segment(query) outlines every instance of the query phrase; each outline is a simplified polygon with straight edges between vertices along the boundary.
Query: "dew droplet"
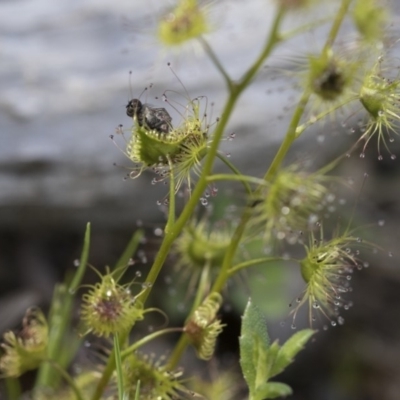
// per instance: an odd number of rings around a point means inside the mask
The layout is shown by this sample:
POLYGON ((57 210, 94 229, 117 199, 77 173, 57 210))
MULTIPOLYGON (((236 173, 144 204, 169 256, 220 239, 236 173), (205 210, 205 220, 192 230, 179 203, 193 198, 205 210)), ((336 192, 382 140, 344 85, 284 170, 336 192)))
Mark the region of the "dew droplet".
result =
POLYGON ((392 160, 395 160, 396 159, 396 155, 394 154, 392 154, 391 157, 392 160))
POLYGON ((365 158, 365 153, 360 153, 359 157, 363 159, 365 158))
POLYGON ((282 206, 281 213, 284 215, 288 215, 290 212, 290 208, 286 206, 284 206, 283 208, 282 206))
POLYGON ((343 317, 342 316, 338 316, 337 321, 338 319, 338 324, 341 325, 343 325, 345 321, 343 317))
POLYGON ((378 226, 382 227, 383 226, 385 225, 385 220, 382 219, 378 221, 378 226))
POLYGON ((391 257, 393 257, 393 253, 392 252, 388 252, 388 256, 391 257))
POLYGON ((79 259, 75 259, 73 262, 74 267, 79 267, 80 264, 80 260, 79 259))
POLYGON ((383 160, 383 156, 381 155, 379 155, 378 158, 379 161, 382 161, 383 160))
POLYGON ((164 231, 160 228, 155 228, 154 231, 154 235, 158 237, 162 236, 163 232, 164 231))
POLYGON ((294 330, 297 328, 295 324, 296 323, 292 323, 291 325, 291 329, 294 330))

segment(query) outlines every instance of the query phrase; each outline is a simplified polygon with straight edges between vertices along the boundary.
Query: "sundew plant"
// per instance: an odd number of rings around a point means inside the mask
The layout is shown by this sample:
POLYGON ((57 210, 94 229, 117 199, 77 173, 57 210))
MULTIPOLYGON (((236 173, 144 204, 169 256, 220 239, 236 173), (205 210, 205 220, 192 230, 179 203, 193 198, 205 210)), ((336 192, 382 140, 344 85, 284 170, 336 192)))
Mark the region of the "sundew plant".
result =
POLYGON ((213 48, 212 34, 219 26, 209 18, 216 3, 197 0, 178 0, 159 19, 154 34, 164 46, 177 52, 191 42, 201 47, 225 83, 227 95, 219 116, 211 116, 211 99, 193 96, 185 88, 177 104, 166 90, 164 107, 153 107, 140 98, 129 100, 125 112, 131 120, 131 129, 119 127, 113 137, 128 159, 130 185, 153 174, 152 183, 163 182, 166 221, 160 232, 160 241, 147 276, 136 271, 137 248, 145 233, 138 229, 114 267, 96 267, 89 265, 90 223, 86 229, 81 257, 65 281, 54 288, 53 300, 48 314, 33 306, 27 310, 19 332, 5 332, 1 346, 0 371, 9 398, 96 400, 103 399, 241 399, 261 400, 283 397, 292 394, 291 387, 274 379, 290 364, 311 338, 321 335, 315 328, 343 325, 346 311, 351 305, 351 275, 368 263, 362 250, 372 246, 357 233, 357 228, 343 222, 331 232, 324 220, 325 211, 331 204, 338 178, 331 175, 333 169, 347 157, 366 157, 366 149, 376 146, 376 158, 397 158, 392 145, 397 136, 400 119, 400 81, 397 70, 391 70, 387 45, 396 42, 386 34, 389 11, 379 0, 276 0, 269 5, 275 12, 265 38, 256 38, 263 43, 261 51, 237 79, 233 79, 213 48), (256 177, 239 170, 220 148, 227 138, 233 138, 227 127, 241 96, 274 58, 274 52, 294 38, 322 26, 324 35, 321 47, 316 45, 295 67, 281 73, 294 79, 300 91, 293 107, 287 110, 287 121, 281 142, 272 158, 262 157, 257 165, 265 171, 256 177), (238 371, 215 370, 210 380, 205 381, 187 372, 181 357, 189 351, 205 363, 212 362, 221 332, 230 328, 221 317, 221 308, 226 300, 228 283, 240 276, 239 283, 246 279, 246 272, 255 267, 268 279, 270 264, 279 263, 284 269, 286 262, 294 263, 304 282, 304 289, 293 301, 286 319, 293 330, 292 336, 282 344, 270 341, 261 307, 250 298, 243 312, 239 344, 238 371), (297 140, 303 139, 316 126, 323 127, 327 136, 333 124, 349 124, 349 117, 359 116, 350 148, 327 165, 312 172, 300 162, 293 164, 288 161, 288 153, 297 140), (175 285, 183 285, 189 289, 180 292, 188 305, 184 323, 179 326, 170 325, 170 310, 156 309, 151 304, 151 293, 162 290, 161 272, 167 270, 175 285), (217 221, 203 207, 219 198, 218 185, 221 181, 240 188, 242 204, 226 205, 225 220, 217 221), (88 335, 103 339, 98 356, 76 367, 75 360, 88 335), (178 337, 173 346, 160 356, 148 350, 162 336, 178 337), (159 312, 166 323, 145 333, 136 324, 146 325, 149 314, 159 312), (19 377, 36 369, 35 381, 27 394, 23 394, 19 377), (90 285, 83 284, 88 267, 95 271, 98 280, 90 285), (351 48, 344 46, 342 31, 345 25, 346 32, 352 31, 351 48), (288 257, 285 246, 298 246, 297 258, 288 257), (169 116, 172 109, 180 113, 180 121, 169 116), (329 15, 315 13, 321 6, 329 10, 329 15), (310 13, 323 16, 306 21, 310 13), (300 323, 303 308, 308 317, 300 323), (239 370, 244 380, 238 385, 239 370))

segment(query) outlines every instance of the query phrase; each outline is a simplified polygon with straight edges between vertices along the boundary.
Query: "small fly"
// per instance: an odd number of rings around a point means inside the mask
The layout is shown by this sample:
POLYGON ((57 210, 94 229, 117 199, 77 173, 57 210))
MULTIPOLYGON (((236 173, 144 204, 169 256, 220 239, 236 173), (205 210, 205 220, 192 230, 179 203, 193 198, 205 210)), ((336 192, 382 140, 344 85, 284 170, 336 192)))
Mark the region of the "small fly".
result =
POLYGON ((155 130, 160 133, 165 134, 169 133, 172 128, 172 124, 171 123, 172 119, 168 112, 167 112, 165 108, 155 108, 148 104, 144 104, 138 99, 133 99, 128 102, 126 109, 126 113, 130 118, 135 118, 140 126, 150 130, 155 130))

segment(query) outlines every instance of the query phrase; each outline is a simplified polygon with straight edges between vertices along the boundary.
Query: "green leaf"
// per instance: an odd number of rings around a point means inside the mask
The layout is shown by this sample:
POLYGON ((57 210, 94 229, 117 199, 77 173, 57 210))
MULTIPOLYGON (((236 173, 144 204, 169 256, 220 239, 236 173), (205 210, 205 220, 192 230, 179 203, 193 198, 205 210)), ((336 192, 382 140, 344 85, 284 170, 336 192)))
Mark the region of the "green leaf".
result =
POLYGON ((113 274, 115 281, 119 282, 122 277, 128 268, 129 266, 129 261, 136 251, 138 247, 140 242, 144 235, 144 230, 137 230, 132 236, 127 246, 114 267, 113 274))
POLYGON ((240 362, 244 377, 249 387, 250 393, 254 393, 257 386, 260 382, 264 382, 268 379, 267 357, 268 359, 269 340, 263 316, 257 307, 249 299, 243 317, 242 322, 241 335, 239 339, 240 349, 240 362))
MULTIPOLYGON (((79 265, 69 285, 65 283, 56 285, 53 296, 48 320, 49 328, 48 357, 63 367, 67 366, 61 361, 65 360, 65 353, 59 349, 69 349, 69 354, 71 358, 75 355, 73 353, 74 348, 67 336, 69 332, 69 327, 73 310, 73 304, 76 292, 80 284, 86 269, 90 247, 90 242, 91 224, 87 223, 79 265)), ((60 373, 48 363, 43 363, 39 369, 36 379, 35 387, 46 386, 56 388, 60 379, 60 373)))
POLYGON ((278 382, 267 382, 258 388, 257 389, 255 395, 251 397, 251 400, 256 400, 273 399, 279 397, 285 397, 292 394, 292 389, 288 385, 278 382))
POLYGON ((118 392, 118 400, 123 400, 125 396, 124 395, 124 381, 123 376, 122 359, 120 349, 120 343, 119 341, 118 334, 114 334, 113 342, 114 342, 115 361, 116 363, 117 380, 118 392))
POLYGON ((274 364, 270 374, 270 377, 274 376, 280 373, 291 363, 298 352, 302 350, 307 342, 316 331, 310 329, 306 329, 298 332, 293 335, 283 344, 278 353, 274 364))
MULTIPOLYGON (((268 351, 268 357, 266 361, 267 376, 267 380, 273 376, 272 372, 276 363, 277 356, 280 350, 280 345, 279 347, 278 341, 274 341, 270 346, 270 347, 268 351)), ((264 382, 265 381, 261 382, 264 383, 264 382)))

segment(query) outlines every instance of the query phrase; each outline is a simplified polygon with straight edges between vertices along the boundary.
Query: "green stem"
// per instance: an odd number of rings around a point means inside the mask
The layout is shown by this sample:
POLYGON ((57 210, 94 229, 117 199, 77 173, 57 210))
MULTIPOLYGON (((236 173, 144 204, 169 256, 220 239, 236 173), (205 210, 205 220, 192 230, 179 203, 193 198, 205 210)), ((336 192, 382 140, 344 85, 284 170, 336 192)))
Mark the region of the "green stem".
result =
MULTIPOLYGON (((243 176, 240 171, 236 168, 236 166, 227 159, 224 155, 219 152, 218 151, 217 156, 221 161, 225 163, 225 165, 233 171, 236 175, 240 177, 243 176)), ((250 187, 247 182, 248 181, 243 180, 242 182, 245 187, 246 190, 249 195, 253 192, 252 191, 250 187)))
POLYGON ((176 192, 175 186, 174 167, 170 157, 168 157, 168 161, 170 170, 170 183, 169 200, 169 204, 168 219, 167 223, 165 227, 165 233, 167 233, 174 224, 175 222, 175 190, 176 192))
MULTIPOLYGON (((274 179, 277 172, 281 164, 292 144, 297 137, 297 132, 301 117, 304 113, 307 104, 310 97, 311 93, 306 90, 303 94, 298 104, 291 120, 284 139, 278 151, 264 177, 265 181, 270 181, 274 179)), ((336 15, 333 23, 322 51, 323 54, 329 51, 335 40, 339 31, 340 27, 347 12, 350 4, 352 0, 342 0, 341 5, 336 15)))
POLYGON ((244 90, 248 85, 260 68, 266 59, 270 54, 274 48, 281 40, 281 38, 279 30, 285 11, 284 7, 279 7, 278 11, 266 40, 263 51, 261 53, 254 63, 244 75, 236 86, 236 90, 240 92, 244 90))
MULTIPOLYGON (((94 393, 91 399, 92 400, 99 400, 103 394, 104 391, 112 374, 114 371, 116 366, 115 351, 113 350, 110 355, 107 361, 107 363, 103 371, 103 373, 97 385, 94 393)), ((126 334, 121 335, 120 340, 121 343, 123 343, 127 340, 128 336, 128 333, 124 333, 126 334)))
POLYGON ((10 400, 19 400, 21 396, 22 393, 20 381, 16 378, 6 378, 5 381, 6 390, 7 398, 10 400))
MULTIPOLYGON (((207 186, 207 177, 211 174, 215 158, 218 152, 218 147, 232 112, 240 95, 255 75, 262 64, 279 41, 278 31, 283 15, 282 9, 279 9, 264 49, 256 61, 244 75, 240 83, 232 87, 230 91, 230 95, 226 103, 219 122, 215 130, 213 140, 211 144, 204 163, 203 169, 198 182, 193 191, 192 195, 184 209, 172 228, 166 234, 149 273, 146 279, 147 283, 154 284, 168 254, 171 246, 175 239, 182 230, 192 214, 199 200, 207 186)), ((144 303, 151 291, 147 291, 142 294, 140 300, 144 303)))
POLYGON ((342 0, 341 5, 335 17, 335 19, 332 25, 323 49, 322 53, 325 54, 329 51, 337 37, 339 30, 348 11, 350 4, 353 0, 342 0))
POLYGON ((288 40, 302 33, 309 31, 326 23, 332 20, 332 19, 331 15, 330 17, 323 18, 301 26, 292 30, 284 32, 281 35, 281 39, 284 41, 288 40))
POLYGON ((140 242, 144 235, 144 230, 137 230, 132 236, 127 246, 121 256, 118 260, 113 270, 113 275, 116 282, 119 282, 122 277, 125 273, 129 266, 129 262, 132 257, 136 251, 138 247, 140 242))
POLYGON ((208 55, 215 66, 221 74, 223 77, 226 83, 227 87, 230 92, 232 91, 234 85, 230 77, 214 52, 206 40, 202 37, 200 37, 199 40, 205 51, 208 55))
POLYGON ((356 97, 352 98, 350 98, 343 102, 336 105, 335 106, 324 111, 319 114, 311 119, 300 125, 296 128, 296 139, 301 136, 302 133, 308 128, 313 125, 320 120, 331 114, 337 110, 348 104, 356 99, 356 97))
MULTIPOLYGON (((305 92, 301 98, 290 123, 285 138, 280 147, 264 178, 267 181, 271 181, 275 176, 279 168, 289 149, 296 138, 296 131, 309 99, 311 93, 305 92)), ((251 208, 246 208, 232 238, 231 242, 226 252, 220 272, 213 286, 211 291, 221 291, 230 275, 229 270, 247 224, 252 214, 251 208)), ((279 39, 278 34, 278 29, 280 21, 283 16, 283 10, 280 9, 270 34, 270 40, 266 45, 265 49, 255 63, 245 75, 237 86, 238 91, 248 84, 254 75, 255 71, 261 66, 265 58, 270 52, 279 39)), ((344 17, 343 8, 344 3, 348 6, 349 0, 343 0, 342 5, 331 29, 328 39, 329 43, 335 38, 338 31, 338 20, 342 21, 344 17)), ((180 355, 182 354, 185 348, 183 340, 179 342, 180 355)), ((176 356, 173 361, 176 363, 178 358, 176 356)), ((261 186, 255 191, 258 192, 261 186)))
POLYGON ((124 384, 122 366, 122 360, 121 355, 119 338, 117 333, 115 333, 113 338, 114 346, 114 350, 116 361, 117 380, 118 392, 118 398, 119 400, 123 400, 124 394, 124 384))
POLYGON ((76 396, 76 400, 84 400, 82 394, 81 394, 79 389, 72 378, 65 369, 56 362, 54 360, 48 359, 43 360, 48 363, 52 366, 52 368, 56 369, 60 375, 61 375, 71 388, 75 395, 76 396))
MULTIPOLYGON (((222 181, 230 180, 231 181, 238 181, 244 183, 242 184, 249 183, 254 183, 262 186, 266 186, 267 184, 264 179, 256 178, 252 176, 241 175, 223 174, 214 174, 207 177, 207 181, 209 182, 222 181)), ((251 190, 247 193, 251 196, 253 192, 251 190)))
POLYGON ((167 328, 150 334, 139 340, 121 352, 121 356, 123 360, 125 358, 129 355, 145 344, 147 344, 153 340, 166 334, 180 332, 182 332, 183 327, 178 327, 180 328, 167 328))
MULTIPOLYGON (((219 143, 233 109, 240 95, 254 77, 258 70, 280 40, 279 33, 279 29, 284 13, 283 8, 279 8, 278 12, 275 18, 264 47, 263 51, 253 64, 236 85, 231 88, 229 97, 226 104, 219 123, 214 134, 214 139, 210 147, 199 182, 196 186, 191 198, 173 228, 177 230, 176 235, 180 232, 193 212, 196 205, 207 184, 207 177, 211 173, 214 160, 217 154, 219 143)), ((231 243, 227 250, 219 275, 210 292, 220 291, 228 276, 228 270, 236 250, 237 246, 244 231, 247 221, 250 217, 251 211, 247 208, 238 227, 233 235, 231 243)), ((155 279, 162 265, 158 265, 158 258, 163 262, 167 254, 161 254, 168 250, 174 239, 166 237, 161 247, 151 271, 150 270, 151 278, 155 279), (153 267, 155 270, 153 275, 152 273, 153 267)), ((188 343, 187 337, 183 334, 174 350, 168 364, 170 368, 175 367, 188 343)))
POLYGON ((233 276, 234 274, 243 269, 245 269, 256 265, 259 264, 267 263, 273 261, 286 261, 286 258, 285 260, 280 257, 263 257, 261 258, 253 259, 245 261, 236 265, 229 270, 228 273, 229 277, 233 276))
POLYGON ((140 400, 139 395, 140 397, 140 380, 138 380, 136 385, 135 400, 140 400))
POLYGON ((296 138, 296 132, 301 118, 305 110, 307 104, 311 94, 307 91, 303 93, 303 94, 296 108, 291 120, 287 131, 284 139, 263 179, 269 182, 273 180, 280 167, 281 164, 291 146, 296 138))
MULTIPOLYGON (((58 285, 55 289, 49 319, 49 330, 48 357, 55 362, 62 364, 61 358, 63 354, 60 349, 68 331, 68 326, 70 322, 75 294, 82 280, 88 261, 90 245, 90 222, 86 226, 82 252, 78 269, 69 285, 64 284, 58 285)), ((36 378, 35 387, 45 386, 50 387, 55 387, 58 383, 55 371, 49 364, 42 364, 39 370, 36 378)))

